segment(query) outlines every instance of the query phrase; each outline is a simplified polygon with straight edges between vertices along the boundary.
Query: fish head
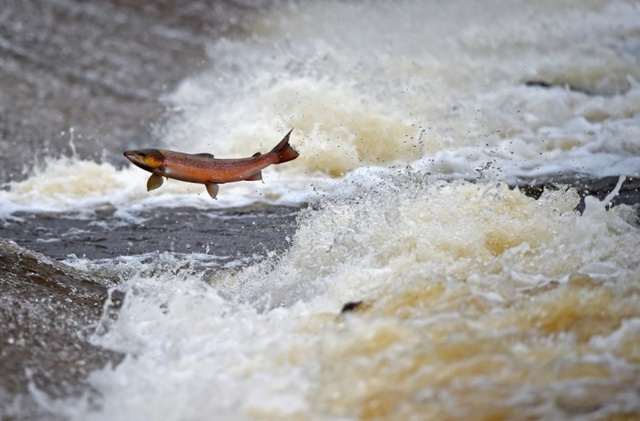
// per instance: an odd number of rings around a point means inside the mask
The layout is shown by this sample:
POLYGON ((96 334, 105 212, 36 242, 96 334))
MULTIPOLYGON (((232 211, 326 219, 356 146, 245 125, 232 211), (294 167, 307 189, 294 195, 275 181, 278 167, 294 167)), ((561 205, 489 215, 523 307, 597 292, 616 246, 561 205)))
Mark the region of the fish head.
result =
POLYGON ((124 152, 124 156, 128 158, 132 163, 141 168, 148 171, 153 171, 158 168, 162 166, 164 162, 164 156, 160 150, 154 149, 144 149, 142 150, 133 150, 124 152))

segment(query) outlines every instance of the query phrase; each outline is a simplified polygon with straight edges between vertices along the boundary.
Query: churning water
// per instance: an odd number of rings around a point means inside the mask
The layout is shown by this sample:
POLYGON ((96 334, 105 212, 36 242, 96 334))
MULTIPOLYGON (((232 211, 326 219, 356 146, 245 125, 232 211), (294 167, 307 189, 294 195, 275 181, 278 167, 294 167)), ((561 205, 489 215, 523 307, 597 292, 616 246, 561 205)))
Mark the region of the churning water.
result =
MULTIPOLYGON (((51 159, 30 177, 0 192, 0 211, 6 220, 32 213, 51 213, 91 219, 108 207, 115 229, 132 229, 147 221, 153 208, 171 213, 187 208, 207 214, 209 210, 261 204, 299 208, 279 251, 229 257, 225 249, 123 254, 98 260, 69 256, 64 262, 81 271, 109 273, 126 297, 115 315, 108 302, 90 340, 93 345, 125 354, 122 362, 92 371, 87 379, 94 391, 76 397, 52 398, 32 383, 30 392, 45 412, 74 419, 335 419, 593 419, 640 414, 640 236, 637 208, 625 205, 607 208, 616 191, 603 200, 585 197, 583 212, 575 211, 582 199, 574 189, 547 190, 537 200, 507 186, 524 181, 640 175, 640 7, 636 1, 404 1, 277 3, 252 21, 250 35, 211 40, 208 51, 213 65, 186 79, 163 99, 175 112, 155 132, 163 148, 234 158, 268 150, 292 127, 291 143, 300 153, 299 159, 265 171, 264 181, 221 185, 218 202, 212 202, 202 186, 170 181, 157 191, 145 193, 146 173, 136 168, 73 158, 51 159)), ((207 218, 197 224, 225 224, 225 219, 207 218)), ((251 223, 242 230, 250 239, 251 223)))

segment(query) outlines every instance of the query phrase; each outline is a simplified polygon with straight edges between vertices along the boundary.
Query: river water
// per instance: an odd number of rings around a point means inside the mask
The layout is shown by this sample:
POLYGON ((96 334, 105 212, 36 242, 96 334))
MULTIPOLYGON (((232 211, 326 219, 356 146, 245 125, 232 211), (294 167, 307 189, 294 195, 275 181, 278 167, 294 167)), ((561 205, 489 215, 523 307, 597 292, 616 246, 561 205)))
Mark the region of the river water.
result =
POLYGON ((632 419, 640 416, 640 242, 638 179, 640 175, 640 5, 634 1, 378 1, 170 3, 60 2, 12 2, 0 17, 3 91, 2 148, 3 187, 0 191, 1 374, 0 409, 5 419, 226 419, 230 420, 313 419, 632 419), (168 180, 159 190, 145 192, 147 173, 127 163, 123 149, 155 147, 240 158, 269 150, 292 127, 291 144, 301 153, 297 160, 264 170, 264 181, 223 184, 215 202, 201 186, 168 180))

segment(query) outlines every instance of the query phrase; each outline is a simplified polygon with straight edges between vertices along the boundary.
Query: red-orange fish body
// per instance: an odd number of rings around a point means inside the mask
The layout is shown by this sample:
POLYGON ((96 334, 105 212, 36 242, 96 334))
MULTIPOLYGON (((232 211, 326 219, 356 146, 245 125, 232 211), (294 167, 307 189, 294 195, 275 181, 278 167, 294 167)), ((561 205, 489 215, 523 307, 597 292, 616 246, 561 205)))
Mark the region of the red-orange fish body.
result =
POLYGON ((289 145, 291 130, 284 137, 272 150, 264 154, 257 153, 250 157, 235 159, 217 159, 209 153, 189 154, 159 149, 148 149, 127 151, 123 154, 137 166, 152 173, 147 183, 148 191, 159 188, 163 183, 163 177, 174 179, 187 182, 204 184, 211 197, 215 199, 219 189, 218 185, 229 182, 262 180, 261 170, 272 164, 279 164, 293 160, 299 156, 298 152, 289 145))

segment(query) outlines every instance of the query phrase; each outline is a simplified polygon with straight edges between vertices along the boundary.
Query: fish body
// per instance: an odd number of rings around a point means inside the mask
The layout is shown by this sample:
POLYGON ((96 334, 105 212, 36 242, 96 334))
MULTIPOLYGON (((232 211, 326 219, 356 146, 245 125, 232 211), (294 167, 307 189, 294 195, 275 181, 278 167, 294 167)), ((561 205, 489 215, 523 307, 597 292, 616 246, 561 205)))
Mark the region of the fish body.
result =
POLYGON ((235 159, 218 159, 209 153, 191 154, 160 149, 147 149, 127 151, 123 153, 132 163, 141 168, 152 173, 147 183, 147 191, 159 188, 163 183, 165 177, 187 182, 204 184, 212 198, 216 198, 220 184, 241 181, 254 181, 262 179, 262 170, 268 166, 291 161, 299 156, 298 152, 289 145, 290 130, 278 144, 270 151, 263 154, 259 152, 250 157, 235 159))

